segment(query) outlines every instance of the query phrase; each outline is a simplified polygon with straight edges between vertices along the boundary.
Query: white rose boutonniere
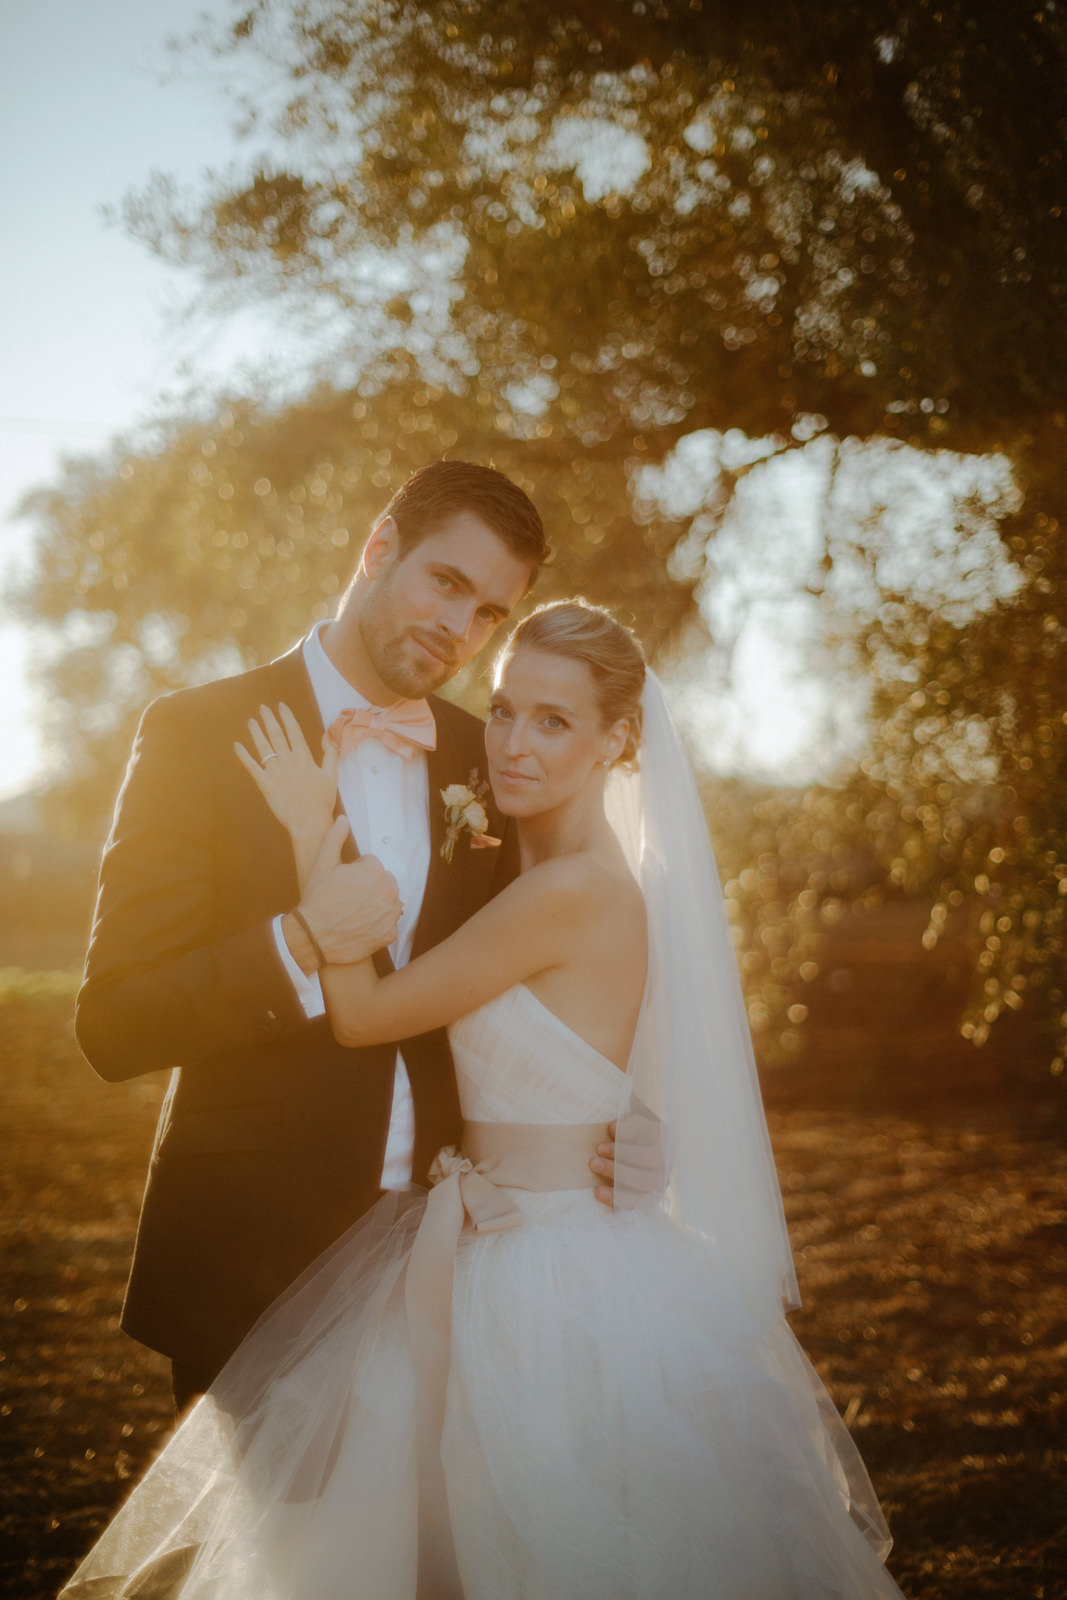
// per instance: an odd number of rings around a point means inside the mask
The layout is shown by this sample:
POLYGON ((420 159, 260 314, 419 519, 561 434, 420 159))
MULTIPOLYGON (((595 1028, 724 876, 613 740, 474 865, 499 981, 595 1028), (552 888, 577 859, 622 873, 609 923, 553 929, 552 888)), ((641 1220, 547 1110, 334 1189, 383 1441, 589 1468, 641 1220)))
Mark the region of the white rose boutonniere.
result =
POLYGON ((448 862, 452 860, 456 844, 462 834, 467 831, 471 849, 499 847, 501 840, 488 835, 488 817, 483 801, 488 793, 488 784, 479 778, 478 769, 473 769, 466 784, 452 784, 440 791, 446 810, 447 832, 439 854, 448 862))

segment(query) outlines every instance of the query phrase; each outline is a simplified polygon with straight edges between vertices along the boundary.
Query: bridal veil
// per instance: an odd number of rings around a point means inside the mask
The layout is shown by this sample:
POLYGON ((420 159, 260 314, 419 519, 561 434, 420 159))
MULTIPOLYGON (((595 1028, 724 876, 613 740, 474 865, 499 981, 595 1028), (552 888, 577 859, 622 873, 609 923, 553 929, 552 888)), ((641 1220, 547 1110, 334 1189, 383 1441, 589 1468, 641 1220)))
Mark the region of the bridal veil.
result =
POLYGON ((707 1241, 745 1305, 756 1340, 809 1419, 810 1439, 835 1479, 854 1523, 883 1560, 892 1545, 890 1535, 860 1456, 821 1381, 784 1320, 800 1299, 729 924, 703 809, 692 768, 657 676, 647 671, 642 701, 643 729, 638 769, 615 768, 608 781, 605 810, 645 898, 649 940, 649 969, 644 1002, 620 1100, 616 1152, 616 1207, 660 1202, 683 1230, 707 1241), (664 1188, 657 1197, 646 1192, 649 1163, 664 1173, 664 1188))
POLYGON ((619 1205, 631 1202, 625 1175, 646 1165, 650 1130, 640 1108, 647 1108, 663 1127, 667 1204, 679 1225, 711 1237, 726 1258, 752 1317, 761 1325, 779 1318, 799 1297, 728 922, 704 815, 692 770, 658 680, 648 672, 643 697, 643 730, 639 769, 632 772, 617 767, 609 779, 605 808, 645 899, 649 939, 649 969, 645 999, 630 1060, 619 1117, 619 1205))

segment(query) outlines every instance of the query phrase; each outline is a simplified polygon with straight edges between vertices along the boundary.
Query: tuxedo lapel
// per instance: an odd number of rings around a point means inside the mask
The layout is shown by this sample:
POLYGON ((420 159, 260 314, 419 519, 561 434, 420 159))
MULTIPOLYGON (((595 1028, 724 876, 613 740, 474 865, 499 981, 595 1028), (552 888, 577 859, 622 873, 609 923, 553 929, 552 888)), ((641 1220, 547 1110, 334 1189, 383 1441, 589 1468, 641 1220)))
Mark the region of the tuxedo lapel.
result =
POLYGON ((293 713, 316 760, 320 758, 324 726, 305 661, 302 639, 289 651, 269 664, 268 671, 274 710, 283 700, 293 713))
MULTIPOLYGON (((279 699, 288 704, 299 724, 313 756, 319 761, 325 727, 303 655, 303 640, 292 649, 269 665, 279 699)), ((352 862, 358 859, 360 852, 350 829, 341 846, 341 861, 352 862)), ((334 818, 345 815, 339 793, 334 808, 334 818)))
MULTIPOLYGON (((472 850, 470 838, 464 833, 457 841, 450 861, 442 853, 448 830, 442 791, 452 784, 470 784, 473 770, 476 785, 485 772, 484 746, 479 733, 479 725, 444 701, 430 700, 438 731, 437 748, 427 756, 430 817, 431 856, 420 919, 413 944, 413 958, 445 939, 490 898, 499 851, 493 848, 472 850)), ((490 832, 500 833, 503 823, 489 799, 490 832)))
POLYGON ((427 754, 430 843, 430 861, 420 917, 413 942, 412 957, 416 956, 440 940, 455 924, 449 921, 450 863, 446 863, 442 855, 446 829, 445 807, 440 792, 451 783, 466 782, 469 773, 460 772, 461 756, 448 719, 440 714, 439 707, 431 701, 438 733, 436 748, 427 754))
POLYGON ((282 702, 290 707, 314 753, 321 748, 322 724, 302 653, 302 644, 298 644, 285 655, 233 682, 240 692, 226 703, 221 715, 210 719, 206 728, 205 759, 219 764, 219 792, 223 807, 223 836, 228 840, 223 876, 234 896, 234 913, 242 916, 250 905, 256 914, 293 905, 299 896, 290 838, 235 757, 232 748, 234 739, 251 749, 247 719, 258 717, 261 704, 276 710, 282 702))

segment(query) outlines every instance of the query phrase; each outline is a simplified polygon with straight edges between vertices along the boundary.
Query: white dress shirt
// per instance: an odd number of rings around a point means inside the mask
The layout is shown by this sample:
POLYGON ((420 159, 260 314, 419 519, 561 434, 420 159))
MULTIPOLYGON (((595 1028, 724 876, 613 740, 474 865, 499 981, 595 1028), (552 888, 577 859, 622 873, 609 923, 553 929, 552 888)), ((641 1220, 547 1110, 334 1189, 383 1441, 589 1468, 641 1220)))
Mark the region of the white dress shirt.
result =
MULTIPOLYGON (((390 951, 395 967, 408 962, 421 908, 430 861, 429 786, 425 752, 416 751, 407 759, 386 748, 379 740, 368 736, 339 760, 338 794, 360 854, 376 856, 396 880, 404 910, 390 951)), ((406 1065, 398 1052, 389 1130, 381 1180, 382 1189, 400 1189, 411 1183, 415 1127, 413 1099, 406 1065)), ((370 703, 353 688, 330 661, 318 636, 326 623, 320 623, 306 637, 302 650, 317 703, 326 729, 346 709, 367 707, 370 703)), ((324 1015, 325 1001, 317 974, 306 975, 292 957, 277 917, 273 926, 278 952, 308 1018, 324 1015)))

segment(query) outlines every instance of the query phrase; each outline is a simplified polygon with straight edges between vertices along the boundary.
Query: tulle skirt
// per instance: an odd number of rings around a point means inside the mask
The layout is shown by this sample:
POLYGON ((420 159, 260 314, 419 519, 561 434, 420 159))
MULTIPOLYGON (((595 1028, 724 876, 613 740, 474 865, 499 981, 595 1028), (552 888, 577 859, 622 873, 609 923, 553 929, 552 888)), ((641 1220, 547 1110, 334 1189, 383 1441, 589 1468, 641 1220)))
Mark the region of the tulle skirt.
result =
MULTIPOLYGON (((888 1539, 862 1465, 823 1388, 783 1321, 755 1329, 718 1265, 713 1244, 682 1233, 660 1211, 612 1214, 585 1193, 526 1197, 527 1223, 511 1232, 462 1236, 454 1273, 451 1364, 441 1451, 452 1531, 465 1600, 834 1600, 900 1595, 881 1563, 888 1539)), ((267 1314, 177 1432, 64 1592, 64 1600, 416 1600, 418 1504, 414 1385, 403 1276, 426 1198, 388 1195, 267 1314)))

